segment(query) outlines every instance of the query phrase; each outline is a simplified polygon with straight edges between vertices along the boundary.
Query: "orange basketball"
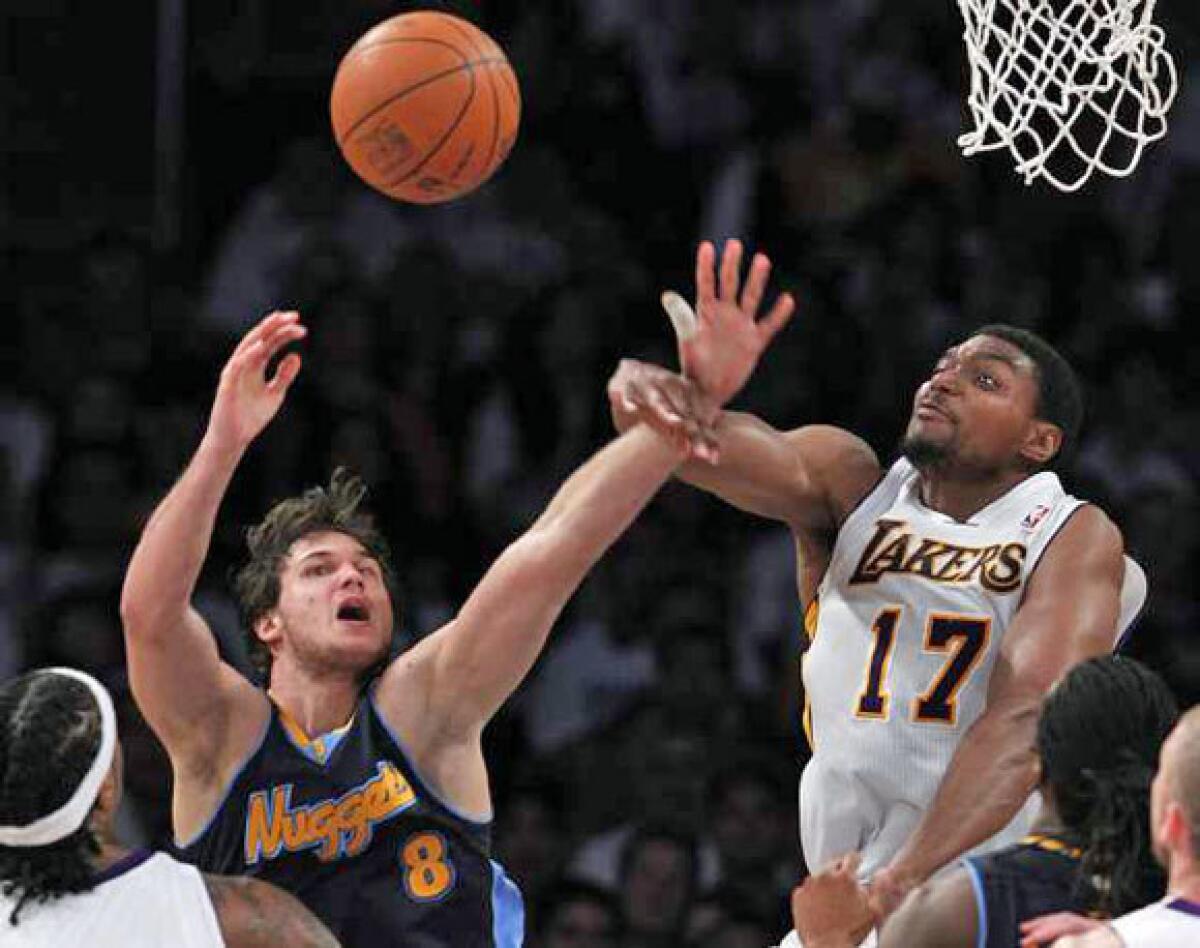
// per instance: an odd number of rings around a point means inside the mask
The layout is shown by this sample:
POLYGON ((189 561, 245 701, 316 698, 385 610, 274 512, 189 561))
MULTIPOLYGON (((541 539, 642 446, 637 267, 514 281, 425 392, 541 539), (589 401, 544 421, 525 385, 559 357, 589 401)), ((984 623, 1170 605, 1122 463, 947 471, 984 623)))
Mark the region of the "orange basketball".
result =
POLYGON ((441 12, 421 11, 395 16, 376 25, 354 44, 339 64, 330 96, 331 125, 339 148, 354 171, 371 186, 393 198, 421 204, 443 202, 472 191, 490 177, 510 152, 518 130, 521 105, 517 79, 503 51, 490 37, 469 22, 441 12))

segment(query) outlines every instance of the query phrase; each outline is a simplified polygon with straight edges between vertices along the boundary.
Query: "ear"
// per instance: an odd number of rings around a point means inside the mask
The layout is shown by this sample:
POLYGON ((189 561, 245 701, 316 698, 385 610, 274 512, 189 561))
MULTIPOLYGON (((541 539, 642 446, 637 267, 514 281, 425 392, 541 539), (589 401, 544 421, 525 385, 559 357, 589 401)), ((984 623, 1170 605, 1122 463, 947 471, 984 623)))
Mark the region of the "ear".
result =
POLYGON ((1021 456, 1035 466, 1041 467, 1049 463, 1058 453, 1062 445, 1063 435, 1061 428, 1049 422, 1034 420, 1021 449, 1021 456))
POLYGON ((262 616, 254 623, 253 630, 257 638, 269 647, 280 640, 282 636, 282 624, 277 610, 271 610, 262 616))
POLYGON ((1172 800, 1166 804, 1163 813, 1161 831, 1164 839, 1172 849, 1182 848, 1185 852, 1190 849, 1191 834, 1186 815, 1179 803, 1172 800))

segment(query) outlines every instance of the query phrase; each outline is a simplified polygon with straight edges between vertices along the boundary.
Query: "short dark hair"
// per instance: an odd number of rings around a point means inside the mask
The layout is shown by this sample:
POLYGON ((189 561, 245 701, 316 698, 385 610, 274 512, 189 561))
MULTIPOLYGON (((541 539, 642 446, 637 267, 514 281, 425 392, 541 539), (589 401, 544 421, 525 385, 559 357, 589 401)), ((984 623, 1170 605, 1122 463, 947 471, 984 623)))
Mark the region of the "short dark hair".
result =
POLYGON ((248 656, 264 682, 269 681, 272 659, 269 649, 255 633, 255 624, 279 602, 281 565, 294 543, 307 535, 325 531, 341 532, 358 541, 378 564, 395 611, 400 609, 399 590, 388 544, 376 526, 372 515, 361 507, 368 488, 360 478, 340 467, 333 471, 328 487, 312 487, 299 496, 288 498, 274 505, 260 523, 245 531, 250 558, 234 575, 234 585, 244 627, 248 656))
MULTIPOLYGON (((27 825, 63 806, 77 789, 98 753, 102 728, 97 704, 86 684, 68 677, 39 671, 23 675, 0 687, 0 825, 27 825)), ((98 841, 86 822, 77 830, 59 841, 36 847, 0 847, 0 886, 6 896, 18 899, 8 921, 15 926, 22 908, 29 902, 48 902, 68 894, 87 892, 93 887, 93 859, 101 852, 98 841)))
POLYGON ((1056 457, 1050 462, 1052 466, 1068 458, 1076 445, 1084 415, 1084 400, 1082 386, 1072 366, 1049 342, 1031 331, 1006 324, 996 323, 984 326, 972 334, 976 336, 986 335, 1001 339, 1021 350, 1035 364, 1038 395, 1035 411, 1038 418, 1056 425, 1062 432, 1062 443, 1056 457))
POLYGON ((1044 784, 1050 789, 1059 817, 1083 847, 1079 881, 1101 879, 1098 908, 1110 914, 1121 914, 1159 898, 1166 881, 1153 857, 1148 813, 1150 790, 1161 746, 1177 721, 1179 709, 1170 690, 1160 677, 1135 660, 1118 656, 1104 656, 1086 661, 1073 668, 1045 699, 1038 722, 1036 744, 1042 767, 1044 784))

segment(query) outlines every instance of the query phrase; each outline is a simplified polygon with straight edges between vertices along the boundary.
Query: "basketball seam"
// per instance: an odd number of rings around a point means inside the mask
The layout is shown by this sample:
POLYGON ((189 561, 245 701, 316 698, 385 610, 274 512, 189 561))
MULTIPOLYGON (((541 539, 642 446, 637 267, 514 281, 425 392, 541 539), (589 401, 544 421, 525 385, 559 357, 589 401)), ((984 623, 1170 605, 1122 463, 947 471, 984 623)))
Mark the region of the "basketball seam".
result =
MULTIPOLYGON (((482 166, 484 173, 488 173, 492 168, 492 163, 495 157, 499 138, 500 116, 500 110, 498 96, 495 86, 495 80, 491 70, 487 71, 487 83, 491 93, 491 99, 493 106, 493 125, 488 155, 482 166)), ((486 56, 486 48, 482 48, 476 45, 477 38, 467 26, 453 17, 448 17, 445 23, 460 35, 468 47, 477 55, 486 56)), ((481 64, 487 60, 480 60, 481 64)))
POLYGON ((390 190, 409 180, 424 168, 434 156, 438 153, 458 127, 474 100, 477 83, 473 69, 468 65, 461 67, 468 71, 471 81, 470 93, 453 122, 441 138, 410 171, 403 176, 393 181, 385 182, 384 189, 390 190))
POLYGON ((384 99, 354 122, 337 140, 339 147, 347 142, 357 129, 379 112, 410 93, 440 80, 457 72, 465 70, 471 74, 472 84, 472 94, 474 87, 474 76, 470 63, 465 63, 427 77, 384 99))
POLYGON ((491 169, 496 154, 499 141, 500 117, 499 97, 495 85, 495 79, 492 70, 488 70, 487 76, 493 107, 493 125, 490 148, 487 159, 483 166, 485 172, 491 169))
POLYGON ((362 46, 356 46, 349 50, 343 60, 343 64, 347 61, 366 51, 383 46, 404 43, 425 43, 443 47, 455 53, 464 65, 469 61, 459 48, 442 40, 426 37, 392 37, 385 39, 378 40, 362 46))
POLYGON ((456 18, 452 16, 448 16, 445 21, 446 25, 455 30, 458 34, 464 38, 469 48, 475 53, 481 52, 472 41, 473 37, 469 31, 463 28, 460 21, 456 18))

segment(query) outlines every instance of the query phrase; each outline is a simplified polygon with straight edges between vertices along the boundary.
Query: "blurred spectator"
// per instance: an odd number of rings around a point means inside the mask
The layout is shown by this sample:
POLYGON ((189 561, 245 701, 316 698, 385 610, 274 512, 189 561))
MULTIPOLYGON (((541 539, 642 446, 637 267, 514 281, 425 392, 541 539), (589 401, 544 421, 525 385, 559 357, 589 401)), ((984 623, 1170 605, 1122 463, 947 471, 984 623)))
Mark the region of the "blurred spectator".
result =
POLYGON ((689 910, 697 888, 697 852, 694 839, 671 830, 646 828, 631 836, 622 849, 620 863, 619 897, 625 924, 625 934, 621 948, 673 948, 681 943, 689 910))
POLYGON ((545 907, 542 911, 543 923, 536 929, 538 936, 532 940, 533 948, 622 948, 623 927, 620 907, 615 897, 603 889, 579 882, 564 882, 547 894, 545 907))
MULTIPOLYGON (((537 915, 545 907, 553 907, 554 916, 561 910, 560 902, 567 893, 557 890, 568 850, 569 830, 569 804, 566 787, 550 772, 543 769, 530 772, 504 796, 498 809, 495 830, 495 856, 519 887, 526 904, 530 930, 553 928, 553 918, 548 918, 544 924, 539 923, 537 915)), ((575 923, 567 920, 562 923, 565 928, 575 923)))

